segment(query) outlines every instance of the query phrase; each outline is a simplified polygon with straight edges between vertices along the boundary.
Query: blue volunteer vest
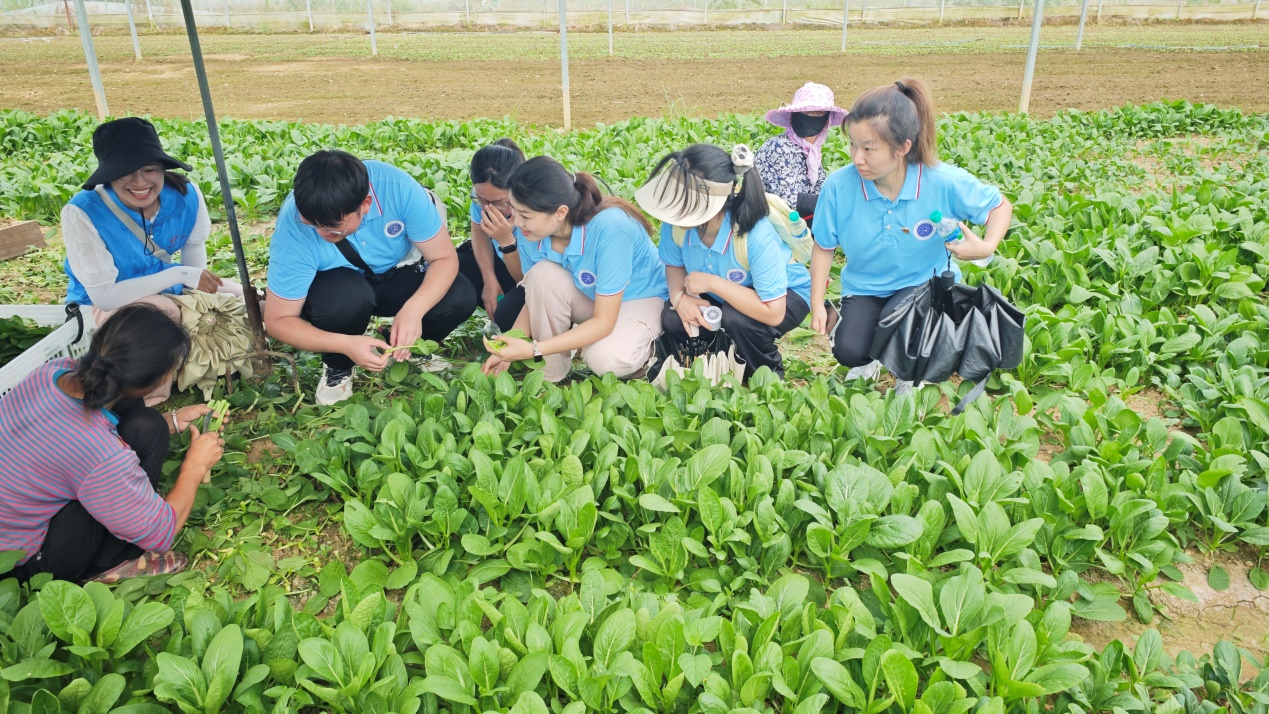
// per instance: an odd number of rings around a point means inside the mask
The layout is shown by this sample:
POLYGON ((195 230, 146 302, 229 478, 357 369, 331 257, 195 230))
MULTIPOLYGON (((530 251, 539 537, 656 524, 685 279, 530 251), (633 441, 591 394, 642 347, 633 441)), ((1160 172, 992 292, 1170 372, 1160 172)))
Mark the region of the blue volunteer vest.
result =
MULTIPOLYGON (((159 273, 170 266, 147 252, 141 241, 116 217, 97 192, 83 189, 71 199, 70 203, 85 212, 109 250, 118 273, 117 281, 121 281, 159 273)), ((198 194, 191 185, 183 196, 169 184, 165 184, 160 194, 160 209, 154 220, 147 222, 153 242, 170 255, 179 251, 188 240, 196 221, 201 202, 198 194)), ((83 286, 73 273, 68 258, 63 265, 69 280, 67 301, 90 306, 91 300, 83 286)), ((124 205, 110 188, 106 186, 106 194, 141 226, 141 214, 124 205)), ((177 285, 162 291, 169 294, 180 294, 184 286, 177 285)))

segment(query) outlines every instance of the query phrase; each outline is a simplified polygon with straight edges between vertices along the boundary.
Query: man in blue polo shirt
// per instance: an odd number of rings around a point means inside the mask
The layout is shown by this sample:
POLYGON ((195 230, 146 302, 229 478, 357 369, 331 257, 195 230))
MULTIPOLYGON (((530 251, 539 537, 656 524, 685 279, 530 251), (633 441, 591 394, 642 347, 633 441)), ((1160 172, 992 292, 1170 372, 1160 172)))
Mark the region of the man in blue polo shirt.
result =
POLYGON ((391 359, 408 359, 410 346, 420 338, 441 341, 472 314, 478 299, 469 281, 458 273, 458 259, 442 214, 427 191, 402 170, 378 161, 362 161, 345 151, 322 150, 306 158, 299 166, 291 194, 281 207, 271 242, 264 321, 271 336, 299 349, 323 354, 324 371, 315 396, 318 404, 334 404, 350 396, 355 364, 376 372, 385 368, 391 359), (388 341, 364 334, 372 316, 394 317, 388 341))

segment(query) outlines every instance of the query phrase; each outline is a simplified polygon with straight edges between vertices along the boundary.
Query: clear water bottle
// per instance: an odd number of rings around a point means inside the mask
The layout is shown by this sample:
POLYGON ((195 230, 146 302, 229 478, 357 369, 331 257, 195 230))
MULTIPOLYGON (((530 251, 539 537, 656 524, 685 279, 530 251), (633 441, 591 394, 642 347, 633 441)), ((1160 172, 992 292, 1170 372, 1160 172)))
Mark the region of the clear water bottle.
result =
MULTIPOLYGON (((796 226, 801 217, 799 213, 795 210, 791 210, 787 216, 792 226, 796 226)), ((793 240, 800 240, 805 238, 809 232, 809 224, 804 224, 805 226, 799 233, 793 236, 793 240)))
MULTIPOLYGON (((964 241, 959 225, 959 221, 951 217, 945 218, 940 211, 935 211, 930 214, 929 220, 934 224, 934 234, 946 243, 951 244, 958 244, 964 241)), ((985 267, 991 263, 993 256, 989 255, 985 258, 970 261, 976 266, 985 267)))

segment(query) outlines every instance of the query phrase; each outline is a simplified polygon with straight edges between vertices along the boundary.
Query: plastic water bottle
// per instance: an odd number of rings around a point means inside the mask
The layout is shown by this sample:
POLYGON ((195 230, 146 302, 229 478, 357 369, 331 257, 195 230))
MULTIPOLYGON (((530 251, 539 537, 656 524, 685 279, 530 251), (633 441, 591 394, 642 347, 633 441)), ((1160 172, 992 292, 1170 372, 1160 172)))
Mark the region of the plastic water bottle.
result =
MULTIPOLYGON (((788 215, 788 217, 790 224, 795 226, 801 218, 799 213, 795 210, 791 210, 788 215)), ((801 240, 807 237, 809 233, 809 224, 804 223, 805 227, 798 234, 791 236, 795 240, 801 240)))
MULTIPOLYGON (((930 214, 929 220, 934 224, 934 234, 948 244, 958 244, 964 241, 959 225, 959 221, 951 217, 945 218, 940 211, 935 211, 930 214)), ((970 261, 976 266, 985 267, 991 263, 993 256, 989 255, 985 258, 970 261)))

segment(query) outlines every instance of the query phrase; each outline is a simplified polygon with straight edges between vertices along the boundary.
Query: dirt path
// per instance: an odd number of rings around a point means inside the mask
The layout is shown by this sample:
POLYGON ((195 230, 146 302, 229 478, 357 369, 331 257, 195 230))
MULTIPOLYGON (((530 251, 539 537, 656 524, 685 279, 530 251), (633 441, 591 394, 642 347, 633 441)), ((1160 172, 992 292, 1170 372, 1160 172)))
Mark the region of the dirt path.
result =
MULTIPOLYGON (((954 55, 777 57, 742 59, 583 59, 572 62, 573 120, 579 127, 637 116, 687 115, 712 116, 726 112, 757 113, 783 102, 809 77, 829 82, 844 99, 908 73, 928 78, 941 110, 1016 110, 1025 56, 1022 52, 959 53, 954 55)), ((319 58, 277 62, 246 59, 241 55, 212 55, 207 62, 220 117, 359 123, 392 115, 434 120, 510 116, 527 123, 562 123, 557 62, 420 62, 347 58, 319 58)), ((1180 98, 1257 111, 1269 110, 1263 79, 1269 76, 1269 52, 1160 52, 1103 48, 1083 51, 1054 50, 1041 54, 1030 110, 1041 117, 1067 107, 1087 109, 1180 98)), ((136 63, 107 62, 102 69, 112 113, 192 118, 202 114, 189 59, 172 57, 136 63)), ((0 58, 0 106, 46 113, 69 107, 92 112, 94 103, 82 63, 70 59, 22 60, 10 54, 0 58)))

